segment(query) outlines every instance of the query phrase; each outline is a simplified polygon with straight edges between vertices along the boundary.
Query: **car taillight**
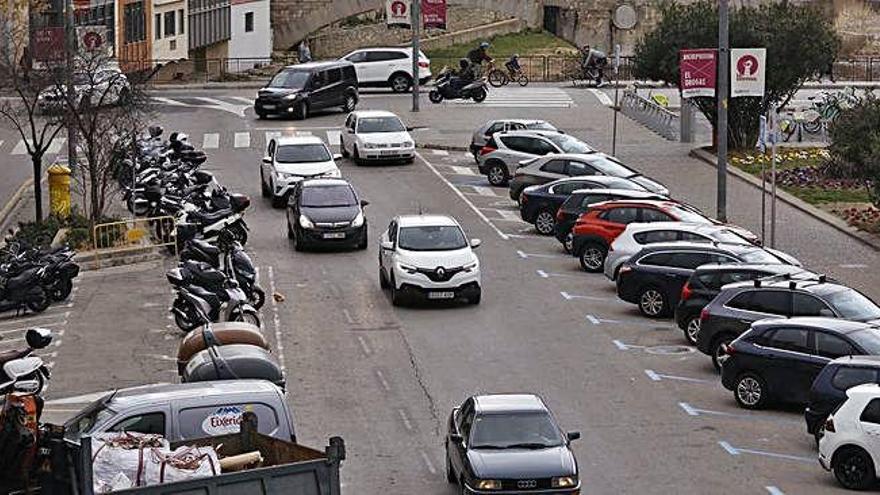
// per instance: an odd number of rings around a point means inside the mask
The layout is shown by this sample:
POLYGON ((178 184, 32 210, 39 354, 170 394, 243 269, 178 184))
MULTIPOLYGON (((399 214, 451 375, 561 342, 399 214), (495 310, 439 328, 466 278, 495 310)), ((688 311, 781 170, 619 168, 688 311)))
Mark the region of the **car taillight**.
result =
POLYGON ((520 193, 520 203, 521 205, 525 205, 528 201, 528 196, 525 194, 520 193))
POLYGON ((709 318, 710 314, 710 313, 707 308, 703 308, 701 311, 700 316, 700 320, 701 322, 704 321, 709 318))
POLYGON ((836 432, 834 422, 832 417, 829 417, 824 424, 824 430, 827 432, 836 432))
POLYGON ((497 150, 496 149, 487 145, 485 145, 480 149, 479 154, 482 156, 497 150))
POLYGON ((722 349, 725 354, 729 356, 733 356, 736 352, 736 348, 734 347, 733 343, 728 343, 730 344, 724 344, 722 345, 722 349))
POLYGON ((689 282, 686 282, 682 288, 680 296, 680 300, 684 301, 688 300, 691 296, 692 295, 692 291, 690 287, 689 282))
POLYGON ((420 68, 427 68, 429 67, 429 63, 425 61, 420 61, 419 60, 418 65, 420 68))
POLYGON ((623 275, 632 271, 632 267, 627 265, 623 265, 618 271, 618 278, 623 275))

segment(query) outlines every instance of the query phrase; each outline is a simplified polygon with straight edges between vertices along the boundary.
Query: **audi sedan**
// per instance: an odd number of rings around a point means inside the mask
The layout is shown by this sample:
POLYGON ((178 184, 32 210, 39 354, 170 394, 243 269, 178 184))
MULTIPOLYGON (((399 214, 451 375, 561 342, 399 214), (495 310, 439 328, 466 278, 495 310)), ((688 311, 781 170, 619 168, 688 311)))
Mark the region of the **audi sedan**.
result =
POLYGON ((446 438, 446 475, 449 483, 458 484, 463 494, 518 494, 531 493, 577 495, 581 492, 576 459, 570 448, 570 442, 581 437, 579 432, 564 432, 558 425, 553 415, 540 397, 530 394, 498 394, 469 397, 461 406, 454 408, 448 420, 448 432, 446 438))

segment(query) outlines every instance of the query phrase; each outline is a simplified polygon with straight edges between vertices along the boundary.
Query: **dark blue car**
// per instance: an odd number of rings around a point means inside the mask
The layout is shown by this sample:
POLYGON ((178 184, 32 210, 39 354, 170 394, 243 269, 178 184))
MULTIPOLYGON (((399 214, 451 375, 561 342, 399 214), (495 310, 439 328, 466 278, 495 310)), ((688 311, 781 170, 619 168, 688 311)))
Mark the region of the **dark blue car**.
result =
POLYGON ((849 388, 862 384, 871 383, 880 384, 880 356, 872 355, 866 356, 848 356, 835 359, 825 366, 814 381, 810 390, 808 406, 804 413, 808 433, 814 435, 818 443, 822 433, 821 428, 830 414, 847 399, 846 392, 849 388))

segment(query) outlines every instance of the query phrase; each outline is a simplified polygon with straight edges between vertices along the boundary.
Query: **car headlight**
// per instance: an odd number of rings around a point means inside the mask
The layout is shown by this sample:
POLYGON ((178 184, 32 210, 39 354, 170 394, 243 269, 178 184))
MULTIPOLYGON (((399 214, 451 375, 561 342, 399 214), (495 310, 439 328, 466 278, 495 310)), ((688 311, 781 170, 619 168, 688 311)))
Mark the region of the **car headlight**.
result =
POLYGON ((351 226, 354 227, 361 227, 364 223, 364 217, 363 212, 359 212, 352 222, 351 221, 351 226))
POLYGON ((402 263, 398 263, 398 268, 410 274, 414 274, 417 273, 417 268, 413 266, 404 264, 402 263))
POLYGON ((284 100, 291 101, 296 99, 299 95, 299 93, 295 93, 293 94, 287 95, 283 97, 284 100))
POLYGON ((373 149, 378 147, 377 144, 373 143, 364 143, 364 147, 368 149, 373 149))
POLYGON ((573 487, 577 485, 577 476, 565 476, 563 477, 553 477, 551 480, 551 488, 568 488, 573 487))
POLYGON ((338 168, 333 170, 329 171, 321 175, 322 177, 333 178, 340 178, 341 176, 341 172, 338 168))
POLYGON ((414 142, 410 141, 406 141, 402 143, 404 148, 414 147, 414 142))
POLYGON ((478 264, 478 261, 475 261, 471 263, 463 266, 463 270, 466 272, 469 272, 477 268, 478 264))
POLYGON ((499 490, 502 488, 502 484, 500 480, 478 480, 476 483, 476 488, 482 490, 499 490))
POLYGON ((299 218, 299 222, 302 228, 310 229, 314 228, 314 225, 310 219, 306 216, 302 214, 301 214, 299 218))
POLYGON ((282 172, 276 172, 277 179, 286 180, 290 179, 293 175, 288 173, 282 172))

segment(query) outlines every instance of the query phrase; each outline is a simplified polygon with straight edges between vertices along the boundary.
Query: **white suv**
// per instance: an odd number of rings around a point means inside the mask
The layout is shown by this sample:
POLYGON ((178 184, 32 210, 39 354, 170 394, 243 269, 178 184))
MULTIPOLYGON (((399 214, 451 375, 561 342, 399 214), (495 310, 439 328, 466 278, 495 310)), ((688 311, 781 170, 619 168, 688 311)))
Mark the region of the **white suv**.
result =
POLYGON ((316 136, 294 136, 271 139, 267 148, 267 155, 263 158, 260 171, 261 181, 261 189, 263 197, 272 197, 272 207, 280 207, 285 205, 290 191, 297 182, 309 178, 341 178, 341 173, 335 162, 335 157, 324 142, 316 136))
POLYGON ((864 384, 847 389, 847 399, 826 421, 823 434, 819 442, 819 462, 824 469, 832 471, 840 484, 848 489, 865 490, 875 484, 877 471, 880 467, 880 384, 864 384))
POLYGON ((471 304, 479 304, 481 297, 481 286, 480 263, 473 250, 481 244, 479 239, 468 240, 458 222, 449 216, 437 215, 407 215, 394 218, 380 239, 379 260, 379 271, 380 287, 391 289, 392 305, 400 305, 407 296, 421 296, 431 300, 451 300, 462 298, 471 304))
MULTIPOLYGON (((404 92, 410 90, 412 83, 412 48, 367 48, 354 51, 343 57, 343 59, 352 62, 355 67, 359 86, 364 87, 370 86, 389 87, 395 92, 404 92)), ((419 51, 419 78, 420 84, 424 84, 431 78, 430 61, 423 53, 419 51)))

